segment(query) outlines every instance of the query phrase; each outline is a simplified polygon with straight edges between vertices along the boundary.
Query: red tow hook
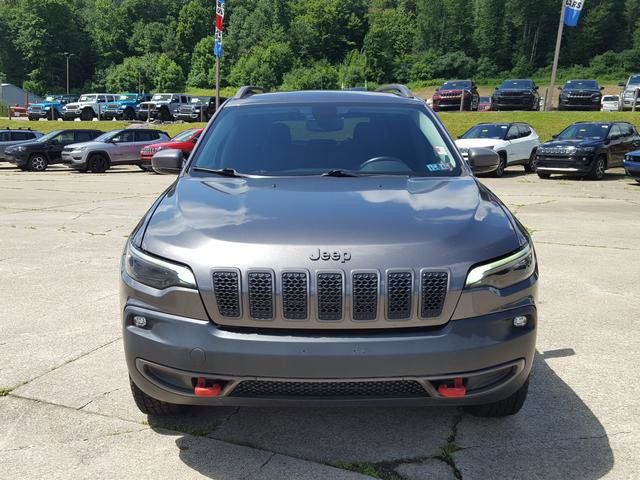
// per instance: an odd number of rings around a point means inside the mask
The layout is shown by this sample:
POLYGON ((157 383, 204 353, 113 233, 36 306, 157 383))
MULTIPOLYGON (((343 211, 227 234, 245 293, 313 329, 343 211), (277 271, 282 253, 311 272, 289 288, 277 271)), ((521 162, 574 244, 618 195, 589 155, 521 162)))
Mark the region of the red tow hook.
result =
POLYGON ((451 387, 444 383, 438 386, 438 393, 444 397, 451 398, 460 398, 466 396, 466 389, 464 385, 462 377, 456 377, 454 380, 454 385, 455 386, 451 387))
POLYGON ((198 397, 216 397, 220 395, 222 388, 219 384, 215 383, 209 386, 206 386, 206 379, 203 377, 198 377, 196 385, 194 389, 194 394, 198 397))

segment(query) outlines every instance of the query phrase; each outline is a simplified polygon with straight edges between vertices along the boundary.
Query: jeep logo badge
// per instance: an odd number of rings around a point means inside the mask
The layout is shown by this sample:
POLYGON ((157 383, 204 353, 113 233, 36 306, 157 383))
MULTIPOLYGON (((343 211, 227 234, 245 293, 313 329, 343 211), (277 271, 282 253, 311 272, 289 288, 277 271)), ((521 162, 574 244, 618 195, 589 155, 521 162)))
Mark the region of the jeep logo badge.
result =
POLYGON ((308 257, 313 261, 317 261, 321 260, 324 261, 328 261, 332 260, 338 262, 344 263, 351 260, 351 253, 347 251, 340 252, 338 251, 322 251, 318 249, 308 257))

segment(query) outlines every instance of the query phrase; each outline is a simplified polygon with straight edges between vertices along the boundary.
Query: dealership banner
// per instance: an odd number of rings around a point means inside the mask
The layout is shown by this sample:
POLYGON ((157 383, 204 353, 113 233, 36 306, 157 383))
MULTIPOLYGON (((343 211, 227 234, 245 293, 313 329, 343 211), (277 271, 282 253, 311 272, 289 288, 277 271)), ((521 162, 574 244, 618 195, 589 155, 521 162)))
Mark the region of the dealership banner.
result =
POLYGON ((576 27, 579 21, 584 2, 584 0, 565 0, 565 8, 564 25, 571 27, 576 27))
POLYGON ((223 50, 222 47, 222 36, 224 19, 225 11, 225 4, 224 0, 217 0, 216 5, 216 19, 215 24, 214 47, 214 55, 217 57, 222 57, 223 50))

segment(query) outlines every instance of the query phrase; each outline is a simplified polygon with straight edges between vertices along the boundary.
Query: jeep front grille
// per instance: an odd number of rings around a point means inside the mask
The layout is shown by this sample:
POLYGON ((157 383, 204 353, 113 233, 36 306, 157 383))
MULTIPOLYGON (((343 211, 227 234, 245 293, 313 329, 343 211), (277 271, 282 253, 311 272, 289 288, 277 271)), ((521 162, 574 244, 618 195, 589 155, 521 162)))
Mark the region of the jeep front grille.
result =
POLYGON ((448 287, 448 272, 430 272, 422 272, 421 279, 421 317, 428 318, 438 317, 441 315, 448 287))
POLYGON ((306 273, 302 272, 286 272, 282 274, 282 293, 283 315, 285 319, 292 320, 302 320, 307 318, 308 304, 308 278, 306 273))
POLYGON ((257 319, 269 319, 273 318, 273 281, 272 274, 268 272, 250 272, 248 276, 249 308, 249 312, 252 318, 257 319))
POLYGON ((455 297, 450 298, 450 275, 448 271, 435 269, 391 269, 383 273, 374 269, 355 270, 351 271, 338 269, 310 271, 305 269, 286 269, 277 273, 267 268, 258 267, 247 271, 233 268, 213 269, 211 291, 202 293, 206 303, 211 310, 213 322, 225 325, 252 327, 260 325, 265 328, 336 328, 341 329, 415 327, 444 324, 452 313, 455 303, 455 297), (326 326, 329 321, 333 326, 326 326))
POLYGON ((429 396, 427 392, 418 381, 412 380, 348 381, 344 382, 334 381, 279 381, 257 380, 243 380, 229 393, 230 397, 259 398, 340 398, 344 399, 353 398, 412 398, 429 396))
POLYGON ((388 297, 387 308, 387 315, 390 320, 406 319, 411 316, 412 294, 413 289, 412 272, 390 272, 387 276, 387 292, 388 297))
POLYGON ((217 271, 213 273, 213 287, 218 307, 219 314, 224 317, 240 317, 239 281, 239 276, 237 272, 231 271, 217 271))
POLYGON ((366 272, 368 273, 354 273, 352 276, 353 320, 374 320, 377 316, 378 292, 378 277, 377 273, 366 272))
POLYGON ((318 273, 317 277, 318 319, 333 321, 342 319, 343 303, 343 278, 341 273, 318 273))

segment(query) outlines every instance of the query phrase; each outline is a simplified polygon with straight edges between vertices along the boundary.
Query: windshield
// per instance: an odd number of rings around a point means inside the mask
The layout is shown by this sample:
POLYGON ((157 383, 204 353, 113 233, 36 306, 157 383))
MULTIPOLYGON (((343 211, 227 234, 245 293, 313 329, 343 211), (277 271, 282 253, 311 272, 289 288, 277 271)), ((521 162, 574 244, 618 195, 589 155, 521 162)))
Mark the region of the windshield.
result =
POLYGON ((483 125, 476 125, 463 134, 460 138, 463 139, 504 139, 509 126, 508 124, 487 124, 483 125))
POLYGON ((502 83, 500 89, 529 89, 533 88, 533 82, 530 80, 507 80, 502 83))
POLYGON ((206 103, 206 99, 202 99, 195 97, 191 99, 191 103, 194 104, 206 103))
POLYGON ((557 136, 557 139, 567 140, 572 139, 605 139, 610 129, 610 124, 575 124, 568 127, 557 136))
POLYGON ((187 130, 175 136, 171 141, 177 142, 181 142, 188 141, 194 135, 197 130, 193 129, 189 130, 187 130))
POLYGON ((426 110, 420 107, 406 107, 359 104, 318 104, 308 105, 262 105, 224 108, 207 134, 191 165, 202 169, 234 169, 240 173, 271 176, 317 175, 334 170, 346 170, 364 174, 376 174, 422 176, 456 176, 461 174, 461 167, 444 138, 444 133, 427 115, 426 110))
POLYGON ((640 83, 640 75, 633 75, 635 76, 631 76, 628 82, 628 85, 639 85, 640 83))
POLYGON ((470 89, 472 85, 471 82, 467 81, 448 81, 450 82, 445 82, 443 86, 442 85, 441 90, 453 90, 466 89, 470 89))
POLYGON ((96 95, 82 95, 79 100, 79 102, 90 102, 95 101, 96 97, 96 95))
POLYGON ((107 142, 120 133, 123 130, 117 130, 113 131, 107 132, 99 136, 93 140, 91 141, 100 142, 107 142))
POLYGON ((36 140, 38 142, 45 142, 55 137, 63 131, 61 130, 57 130, 50 132, 45 135, 44 135, 36 140))
POLYGON ((602 100, 606 102, 607 101, 619 101, 619 96, 604 96, 602 100))
POLYGON ((490 103, 491 101, 491 97, 483 96, 479 98, 479 102, 482 103, 490 103))
POLYGON ((122 101, 127 100, 136 100, 137 98, 137 94, 123 94, 118 97, 118 100, 122 101))
POLYGON ((56 102, 58 99, 56 97, 52 96, 47 96, 45 99, 46 102, 56 102))
POLYGON ((565 84, 564 89, 569 90, 587 89, 594 90, 598 90, 598 83, 594 80, 572 80, 574 81, 569 81, 565 84))
POLYGON ((155 94, 154 96, 153 94, 152 100, 157 101, 166 101, 171 99, 172 95, 170 94, 155 94))

